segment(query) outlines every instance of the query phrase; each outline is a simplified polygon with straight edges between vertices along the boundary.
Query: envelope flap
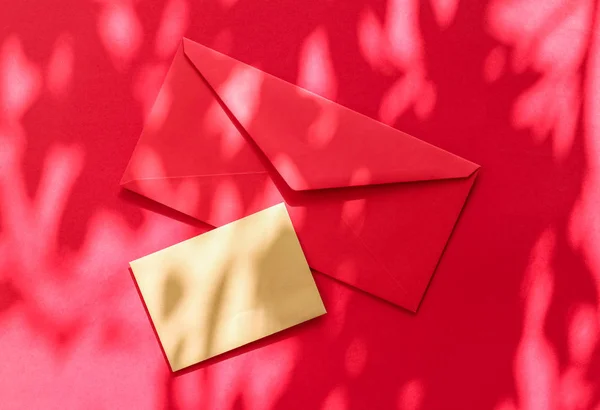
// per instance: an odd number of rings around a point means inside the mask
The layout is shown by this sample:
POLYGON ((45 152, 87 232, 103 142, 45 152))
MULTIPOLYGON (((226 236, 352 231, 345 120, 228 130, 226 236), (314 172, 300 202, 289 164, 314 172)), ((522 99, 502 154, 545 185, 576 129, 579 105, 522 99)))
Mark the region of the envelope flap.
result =
POLYGON ((480 166, 301 88, 190 40, 184 39, 184 52, 239 126, 252 138, 290 187, 295 190, 308 190, 403 182, 464 178, 471 174, 480 166))

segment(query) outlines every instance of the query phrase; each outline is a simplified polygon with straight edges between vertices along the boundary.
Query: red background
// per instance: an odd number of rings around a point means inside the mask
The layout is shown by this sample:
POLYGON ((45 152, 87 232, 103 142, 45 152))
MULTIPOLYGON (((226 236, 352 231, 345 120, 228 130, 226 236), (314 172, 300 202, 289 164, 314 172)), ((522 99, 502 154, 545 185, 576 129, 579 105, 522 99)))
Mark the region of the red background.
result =
POLYGON ((138 408, 143 409, 589 409, 600 408, 600 217, 600 36, 597 0, 454 0, 322 1, 180 0, 154 1, 116 0, 74 1, 22 0, 0 3, 0 400, 2 409, 138 408), (473 161, 484 167, 418 314, 413 315, 316 274, 328 315, 175 376, 170 374, 127 268, 128 261, 202 232, 206 227, 132 194, 121 192, 117 186, 182 34, 473 161))

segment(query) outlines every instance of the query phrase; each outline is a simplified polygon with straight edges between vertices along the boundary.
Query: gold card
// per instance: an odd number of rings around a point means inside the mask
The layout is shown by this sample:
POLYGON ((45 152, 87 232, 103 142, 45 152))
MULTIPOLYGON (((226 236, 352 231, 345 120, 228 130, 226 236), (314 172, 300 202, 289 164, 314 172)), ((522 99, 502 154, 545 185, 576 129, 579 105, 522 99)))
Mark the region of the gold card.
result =
POLYGON ((130 266, 172 370, 176 371, 257 340, 326 313, 324 306, 301 248, 284 204, 274 206, 131 262, 130 266))

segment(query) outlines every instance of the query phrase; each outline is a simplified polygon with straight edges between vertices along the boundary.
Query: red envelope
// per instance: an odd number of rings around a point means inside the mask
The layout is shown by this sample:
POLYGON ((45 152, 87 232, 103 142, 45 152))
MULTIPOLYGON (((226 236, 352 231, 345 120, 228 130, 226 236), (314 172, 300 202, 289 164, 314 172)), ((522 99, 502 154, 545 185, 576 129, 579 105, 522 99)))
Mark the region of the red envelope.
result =
POLYGON ((122 186, 214 226, 219 226, 284 201, 309 264, 313 269, 375 296, 412 311, 416 311, 440 259, 476 177, 479 166, 475 164, 190 40, 185 39, 177 53, 121 182, 122 186))

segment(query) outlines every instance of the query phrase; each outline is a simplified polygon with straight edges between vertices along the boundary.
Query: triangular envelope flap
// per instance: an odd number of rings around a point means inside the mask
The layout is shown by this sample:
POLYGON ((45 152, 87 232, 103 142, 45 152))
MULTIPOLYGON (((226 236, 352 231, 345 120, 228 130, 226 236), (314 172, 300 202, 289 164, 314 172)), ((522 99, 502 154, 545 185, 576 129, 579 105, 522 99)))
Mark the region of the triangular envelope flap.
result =
POLYGON ((301 88, 190 40, 184 39, 184 52, 226 107, 259 147, 292 189, 297 190, 306 190, 429 180, 463 178, 473 173, 479 166, 475 164, 301 88))
POLYGON ((122 178, 121 185, 140 179, 151 179, 191 177, 201 177, 211 175, 265 173, 264 167, 258 157, 223 110, 213 92, 206 85, 180 47, 177 51, 145 125, 130 161, 122 178))
POLYGON ((210 89, 180 47, 177 51, 121 181, 121 186, 214 226, 222 225, 282 201, 260 159, 253 148, 239 132, 210 89))

